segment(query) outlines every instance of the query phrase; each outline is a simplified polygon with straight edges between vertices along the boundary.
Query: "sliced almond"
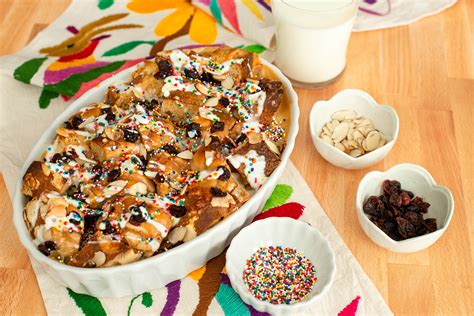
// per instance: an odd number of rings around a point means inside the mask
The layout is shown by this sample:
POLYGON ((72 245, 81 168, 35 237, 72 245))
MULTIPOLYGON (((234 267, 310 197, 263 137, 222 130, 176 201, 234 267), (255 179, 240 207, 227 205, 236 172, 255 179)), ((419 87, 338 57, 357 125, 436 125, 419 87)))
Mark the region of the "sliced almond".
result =
POLYGON ((111 196, 116 194, 120 192, 125 187, 128 182, 129 181, 121 180, 117 180, 115 181, 110 183, 104 188, 103 193, 106 196, 111 196))
POLYGON ((201 83, 196 83, 195 86, 198 91, 203 94, 207 96, 210 96, 211 95, 210 91, 206 86, 201 83))
POLYGON ((334 143, 331 137, 327 135, 323 135, 321 138, 322 140, 330 145, 334 145, 334 143))
POLYGON ((214 157, 214 152, 212 151, 205 151, 205 163, 207 167, 208 165, 208 167, 212 164, 214 157))
POLYGON ((347 134, 347 140, 352 140, 354 139, 353 134, 354 136, 355 129, 351 128, 350 128, 347 134))
POLYGON ((222 75, 214 74, 213 77, 215 79, 219 81, 225 80, 224 79, 228 76, 222 75))
POLYGON ((147 187, 144 183, 140 182, 138 182, 129 187, 129 194, 132 195, 139 195, 137 194, 143 195, 147 193, 147 187))
POLYGON ((335 147, 340 150, 344 152, 346 151, 346 150, 345 146, 338 142, 337 141, 334 145, 334 147, 335 147))
POLYGON ((379 133, 380 139, 377 148, 379 148, 385 145, 386 143, 386 138, 384 134, 380 132, 379 133))
POLYGON ((344 120, 357 118, 358 116, 356 112, 352 110, 340 110, 342 111, 338 111, 332 114, 332 119, 341 121, 344 120))
POLYGON ((218 105, 219 99, 218 97, 212 97, 208 99, 204 104, 204 106, 209 107, 214 107, 218 105))
POLYGON ((345 147, 346 148, 350 150, 355 149, 359 147, 359 145, 356 141, 352 140, 345 140, 343 141, 342 142, 342 143, 345 147))
POLYGON ((363 151, 357 148, 358 149, 354 149, 350 151, 349 155, 355 158, 356 158, 362 155, 363 153, 363 151))
POLYGON ((362 119, 357 125, 357 127, 371 127, 373 126, 371 120, 366 118, 362 119))
POLYGON ((367 144, 367 139, 365 139, 361 142, 363 143, 361 144, 363 149, 366 151, 368 151, 367 144))
POLYGON ((168 241, 173 245, 183 240, 185 236, 187 231, 186 227, 185 227, 179 226, 181 227, 177 227, 172 230, 171 231, 168 236, 168 241))
POLYGON ((275 154, 280 155, 280 151, 276 145, 276 144, 271 141, 267 139, 266 141, 265 139, 265 142, 270 150, 275 153, 275 154))
POLYGON ((234 85, 234 80, 229 76, 221 82, 222 87, 228 90, 232 89, 234 85))
POLYGON ((179 157, 183 159, 189 160, 193 159, 193 153, 191 151, 187 150, 182 152, 181 151, 178 155, 177 153, 177 157, 179 157))
POLYGON ((59 205, 54 207, 53 207, 48 214, 49 215, 57 217, 65 217, 66 215, 66 207, 61 205, 59 205))
POLYGON ((329 135, 333 135, 332 134, 334 130, 334 127, 331 131, 328 127, 324 126, 322 130, 323 134, 329 135))
POLYGON ((183 239, 184 243, 185 242, 189 241, 193 239, 197 236, 197 234, 195 230, 191 225, 187 225, 186 228, 186 234, 183 239))
POLYGON ((91 260, 95 263, 96 267, 102 266, 105 262, 106 260, 106 256, 103 251, 99 251, 95 253, 93 259, 91 260))
POLYGON ((90 116, 86 118, 82 123, 78 125, 79 128, 83 128, 87 125, 95 120, 95 117, 94 116, 90 116))
POLYGON ((380 139, 379 132, 377 131, 371 131, 371 132, 367 134, 367 136, 366 140, 367 144, 366 146, 368 151, 372 151, 378 148, 378 146, 380 139))
POLYGON ((335 128, 333 134, 332 133, 332 138, 336 144, 343 140, 346 136, 349 130, 349 126, 345 123, 341 123, 335 128))
POLYGON ((335 129, 340 123, 340 121, 336 120, 332 120, 330 123, 332 124, 335 129))
POLYGON ((206 137, 204 141, 204 145, 207 146, 211 143, 212 139, 211 137, 206 137))
MULTIPOLYGON (((328 131, 329 130, 331 133, 334 131, 335 126, 330 122, 326 124, 325 127, 328 131)), ((329 132, 328 134, 330 134, 329 132)))

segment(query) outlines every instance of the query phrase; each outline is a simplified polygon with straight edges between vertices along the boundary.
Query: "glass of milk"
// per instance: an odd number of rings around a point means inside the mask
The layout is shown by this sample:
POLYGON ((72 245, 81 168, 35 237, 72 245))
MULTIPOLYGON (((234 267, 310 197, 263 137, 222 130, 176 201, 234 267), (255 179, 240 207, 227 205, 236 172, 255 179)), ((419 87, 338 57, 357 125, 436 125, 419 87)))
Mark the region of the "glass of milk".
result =
POLYGON ((272 7, 276 29, 276 54, 275 63, 293 82, 297 86, 308 88, 315 88, 325 86, 335 81, 344 71, 346 63, 346 52, 357 10, 357 0, 272 0, 272 7))

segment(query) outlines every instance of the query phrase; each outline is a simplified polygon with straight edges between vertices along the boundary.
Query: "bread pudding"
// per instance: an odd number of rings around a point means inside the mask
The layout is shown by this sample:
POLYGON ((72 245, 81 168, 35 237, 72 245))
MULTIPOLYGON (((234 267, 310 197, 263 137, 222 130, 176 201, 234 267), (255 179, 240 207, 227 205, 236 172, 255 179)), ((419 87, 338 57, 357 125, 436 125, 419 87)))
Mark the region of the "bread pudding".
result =
POLYGON ((68 265, 90 268, 122 265, 159 254, 190 240, 201 234, 234 212, 259 189, 280 163, 280 153, 284 150, 289 122, 289 106, 283 85, 267 66, 262 64, 257 55, 243 50, 223 46, 186 50, 173 50, 159 53, 154 60, 148 60, 134 72, 130 81, 109 86, 103 102, 90 104, 71 117, 63 126, 58 128, 54 140, 39 159, 31 164, 23 178, 22 192, 29 200, 24 209, 24 220, 34 242, 43 254, 68 265))

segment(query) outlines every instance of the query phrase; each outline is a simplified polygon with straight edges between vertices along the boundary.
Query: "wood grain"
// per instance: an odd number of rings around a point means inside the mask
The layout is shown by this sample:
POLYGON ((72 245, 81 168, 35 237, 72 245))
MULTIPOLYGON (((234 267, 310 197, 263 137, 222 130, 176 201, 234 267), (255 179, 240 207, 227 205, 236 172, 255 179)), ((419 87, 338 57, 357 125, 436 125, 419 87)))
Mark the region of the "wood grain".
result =
MULTIPOLYGON (((474 217, 471 212, 474 206, 474 147, 474 0, 460 0, 458 4, 442 13, 407 26, 372 32, 354 33, 351 39, 346 72, 338 82, 327 88, 314 91, 298 89, 301 111, 300 130, 292 160, 308 183, 340 234, 395 313, 401 315, 453 315, 472 314, 474 307, 473 285, 474 217), (413 254, 395 254, 378 247, 367 238, 358 224, 355 212, 355 193, 357 185, 364 174, 372 170, 382 170, 401 162, 417 163, 427 168, 438 182, 450 188, 455 198, 455 213, 449 229, 432 248, 413 254), (367 91, 378 101, 395 107, 400 116, 401 126, 399 138, 391 154, 382 162, 366 170, 350 171, 339 169, 325 162, 315 150, 310 139, 308 115, 313 103, 318 100, 327 99, 344 88, 357 88, 367 91)), ((42 299, 27 255, 21 246, 12 227, 12 208, 3 180, 0 178, 0 279, 0 310, 7 314, 41 315, 45 313, 42 299)), ((13 53, 24 47, 31 38, 63 12, 70 0, 0 0, 0 55, 13 53)))

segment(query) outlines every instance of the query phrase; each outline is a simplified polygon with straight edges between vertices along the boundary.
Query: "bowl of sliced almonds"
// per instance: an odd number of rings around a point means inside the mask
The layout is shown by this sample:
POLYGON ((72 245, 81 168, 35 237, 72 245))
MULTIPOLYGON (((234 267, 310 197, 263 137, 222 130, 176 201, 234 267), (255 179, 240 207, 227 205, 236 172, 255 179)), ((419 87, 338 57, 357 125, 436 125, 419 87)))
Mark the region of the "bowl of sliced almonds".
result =
POLYGON ((384 159, 393 147, 398 135, 399 127, 399 119, 395 110, 391 106, 378 104, 370 95, 363 91, 354 89, 348 89, 340 92, 328 101, 319 101, 314 104, 310 116, 310 129, 313 142, 317 150, 323 158, 333 165, 347 169, 360 169, 369 167, 384 159))

